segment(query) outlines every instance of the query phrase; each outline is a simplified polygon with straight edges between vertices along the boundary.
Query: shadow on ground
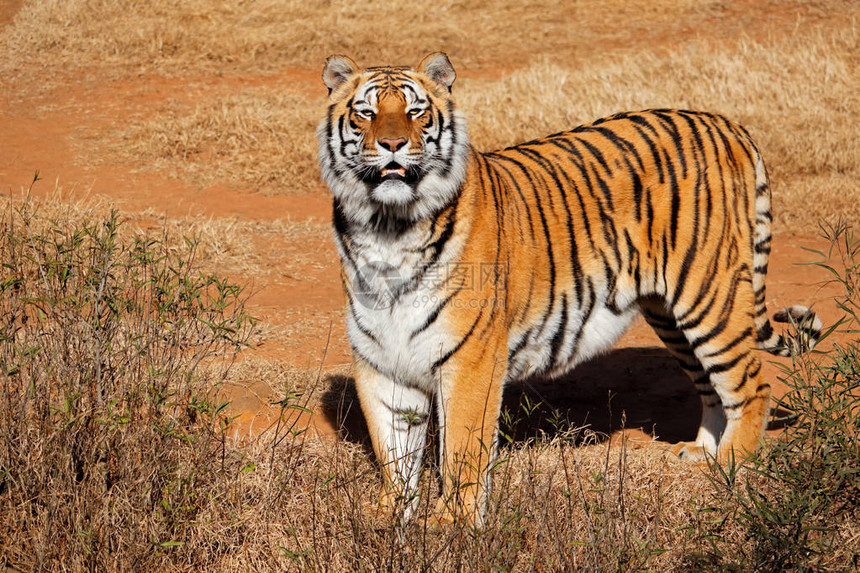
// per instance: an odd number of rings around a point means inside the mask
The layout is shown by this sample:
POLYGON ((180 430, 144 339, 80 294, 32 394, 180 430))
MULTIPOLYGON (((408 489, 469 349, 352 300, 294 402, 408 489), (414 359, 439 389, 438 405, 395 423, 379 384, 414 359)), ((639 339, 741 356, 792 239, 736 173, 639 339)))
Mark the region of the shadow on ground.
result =
MULTIPOLYGON (((583 364, 558 380, 534 379, 510 384, 506 389, 501 427, 517 444, 536 437, 552 437, 584 426, 602 440, 621 428, 638 429, 663 441, 672 442, 694 439, 701 414, 700 402, 693 386, 667 351, 657 347, 617 349, 583 364)), ((368 445, 367 427, 360 409, 353 378, 336 374, 328 379, 328 387, 323 397, 323 413, 344 439, 368 445)))

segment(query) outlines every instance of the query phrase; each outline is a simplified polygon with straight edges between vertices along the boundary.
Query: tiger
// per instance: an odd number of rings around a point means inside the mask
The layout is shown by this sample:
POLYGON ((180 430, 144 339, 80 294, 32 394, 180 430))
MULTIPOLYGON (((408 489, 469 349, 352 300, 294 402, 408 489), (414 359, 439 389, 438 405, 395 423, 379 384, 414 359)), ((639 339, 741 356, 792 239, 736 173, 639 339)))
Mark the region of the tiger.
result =
POLYGON ((498 440, 498 423, 505 384, 531 377, 556 377, 610 347, 641 313, 694 384, 704 406, 696 439, 671 448, 682 460, 720 460, 757 451, 770 409, 770 385, 763 379, 759 349, 778 355, 810 349, 821 334, 821 320, 799 304, 774 314, 774 321, 795 323, 794 335, 775 332, 766 314, 765 279, 771 247, 771 195, 766 168, 757 147, 744 127, 713 113, 672 109, 620 113, 565 131, 496 151, 482 153, 470 145, 464 115, 455 104, 451 89, 457 74, 446 54, 434 51, 416 66, 359 67, 349 56, 333 55, 326 60, 321 78, 328 89, 327 111, 317 130, 320 172, 333 197, 333 226, 345 294, 347 335, 353 352, 355 386, 384 482, 381 503, 408 519, 415 514, 429 422, 436 421, 442 494, 434 514, 444 523, 460 520, 480 527, 485 519, 498 440))

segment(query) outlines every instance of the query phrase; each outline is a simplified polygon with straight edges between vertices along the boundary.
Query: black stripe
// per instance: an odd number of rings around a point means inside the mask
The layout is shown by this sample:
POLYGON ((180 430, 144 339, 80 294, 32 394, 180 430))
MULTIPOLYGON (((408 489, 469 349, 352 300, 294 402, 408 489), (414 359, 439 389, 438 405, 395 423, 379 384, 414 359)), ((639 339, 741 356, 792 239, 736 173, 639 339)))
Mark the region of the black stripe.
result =
POLYGON ((526 345, 528 341, 529 336, 531 335, 532 329, 527 329, 523 334, 519 341, 508 352, 508 363, 510 364, 516 356, 526 345))
POLYGON ((602 135, 617 148, 621 151, 625 158, 631 155, 635 158, 640 170, 644 170, 644 164, 641 156, 636 146, 630 141, 618 135, 610 129, 605 127, 596 127, 592 130, 602 135))
POLYGON ((371 340, 379 347, 380 342, 371 330, 361 323, 356 312, 353 294, 349 289, 346 289, 348 304, 351 314, 356 325, 361 333, 371 340))
POLYGON ((659 184, 665 183, 665 174, 663 168, 661 155, 659 151, 659 147, 651 137, 646 132, 642 126, 646 127, 650 131, 655 135, 657 135, 652 125, 642 116, 630 116, 629 118, 634 124, 636 131, 649 148, 655 166, 657 170, 659 184))
POLYGON ((446 363, 454 354, 460 350, 466 341, 470 338, 483 314, 483 308, 478 313, 478 315, 468 331, 454 347, 432 364, 431 370, 435 372, 438 368, 446 363))
POLYGON ((729 370, 735 367, 743 358, 747 357, 749 353, 748 351, 745 351, 740 354, 727 362, 713 365, 707 367, 706 369, 709 374, 716 374, 724 372, 729 370))
POLYGON ((771 252, 771 243, 772 237, 769 233, 767 236, 762 238, 755 243, 754 248, 755 253, 765 253, 767 254, 771 252))
POLYGON ((710 358, 718 356, 730 350, 739 344, 744 340, 749 337, 752 333, 752 329, 748 327, 741 333, 735 338, 723 347, 718 350, 708 354, 703 357, 706 358, 710 358))
MULTIPOLYGON (((752 402, 758 400, 763 399, 765 397, 757 394, 747 398, 737 403, 731 404, 723 404, 723 409, 728 411, 729 410, 734 410, 745 407, 752 402)), ((764 384, 758 388, 768 388, 771 386, 764 384)))
POLYGON ((687 169, 686 156, 683 149, 682 141, 677 124, 674 122, 675 113, 662 110, 655 110, 654 113, 661 122, 664 129, 669 135, 675 145, 676 155, 681 165, 682 179, 686 179, 687 175, 687 169))
POLYGON ((576 356, 582 336, 587 324, 592 317, 592 313, 596 307, 596 297, 592 277, 585 277, 585 282, 586 305, 580 305, 580 311, 584 318, 582 323, 575 333, 574 340, 569 344, 568 361, 572 358, 576 356))
MULTIPOLYGON (((585 139, 578 139, 577 141, 583 145, 600 164, 608 176, 612 174, 612 170, 606 161, 601 151, 592 143, 585 139)), ((598 183, 606 201, 607 206, 610 211, 614 210, 611 192, 603 177, 599 175, 593 167, 593 162, 591 163, 592 167, 598 183)))
MULTIPOLYGON (((724 307, 720 312, 720 320, 715 327, 705 334, 690 341, 690 344, 693 349, 697 349, 723 332, 724 332, 731 317, 734 304, 734 296, 737 288, 734 288, 728 300, 728 306, 724 307)), ((684 330, 689 330, 693 328, 701 322, 710 309, 711 305, 703 311, 701 315, 689 323, 687 323, 683 326, 684 330)), ((716 295, 711 301, 713 304, 716 300, 716 295)))
MULTIPOLYGON (((663 150, 666 155, 666 167, 669 178, 669 186, 671 193, 671 202, 670 211, 671 215, 670 224, 670 237, 672 249, 676 248, 677 239, 681 206, 680 189, 678 182, 674 164, 664 147, 663 150)), ((697 211, 694 211, 697 217, 697 211)))
POLYGON ((625 257, 628 263, 628 267, 629 271, 633 276, 636 287, 637 294, 640 294, 640 285, 641 281, 640 270, 640 257, 639 252, 634 246, 628 230, 624 229, 624 235, 627 247, 627 256, 625 257))
POLYGON ((768 320, 761 327, 757 329, 756 334, 757 340, 761 342, 769 340, 772 336, 774 334, 772 326, 768 320))
POLYGON ((557 365, 558 356, 567 331, 568 309, 567 292, 561 292, 561 316, 556 331, 553 335, 550 346, 550 359, 548 363, 548 367, 557 365))
POLYGON ((423 332, 433 324, 437 319, 441 312, 447 305, 455 295, 456 295, 462 290, 458 289, 453 292, 437 305, 433 310, 426 318, 423 324, 420 326, 410 334, 410 340, 413 340, 418 335, 423 332))
POLYGON ((628 169, 628 173, 633 185, 633 198, 636 209, 636 221, 637 223, 641 222, 642 218, 643 203, 642 199, 643 195, 643 186, 641 178, 638 171, 634 169, 632 165, 624 159, 628 169))
POLYGON ((717 293, 715 290, 706 304, 704 309, 695 317, 691 319, 687 319, 698 306, 703 299, 699 299, 695 305, 686 313, 681 317, 677 317, 678 327, 682 330, 690 330, 698 326, 704 319, 716 303, 717 293))

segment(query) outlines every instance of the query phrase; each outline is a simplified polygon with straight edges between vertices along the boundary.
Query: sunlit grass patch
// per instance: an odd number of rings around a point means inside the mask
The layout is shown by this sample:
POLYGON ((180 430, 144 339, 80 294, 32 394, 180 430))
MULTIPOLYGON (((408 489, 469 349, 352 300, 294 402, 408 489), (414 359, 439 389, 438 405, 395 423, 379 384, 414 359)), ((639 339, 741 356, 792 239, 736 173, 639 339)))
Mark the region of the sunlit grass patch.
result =
POLYGON ((320 178, 317 164, 315 130, 323 111, 323 100, 309 101, 307 97, 293 93, 256 92, 216 98, 212 101, 166 110, 131 126, 122 136, 121 153, 132 162, 144 161, 149 166, 202 187, 222 182, 240 184, 277 193, 305 192, 320 178))

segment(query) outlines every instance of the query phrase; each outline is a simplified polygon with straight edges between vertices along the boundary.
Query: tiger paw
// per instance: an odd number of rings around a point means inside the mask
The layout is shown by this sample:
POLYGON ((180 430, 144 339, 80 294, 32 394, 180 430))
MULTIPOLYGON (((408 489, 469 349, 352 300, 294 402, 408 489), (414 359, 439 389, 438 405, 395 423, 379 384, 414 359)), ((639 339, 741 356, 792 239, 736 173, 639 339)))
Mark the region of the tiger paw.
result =
MULTIPOLYGON (((396 495, 388 491, 382 491, 379 496, 376 505, 376 516, 378 517, 393 518, 398 515, 403 513, 404 509, 402 500, 396 495)), ((399 519, 403 519, 401 515, 399 519)))
POLYGON ((480 518, 476 513, 466 510, 462 504, 452 500, 447 502, 441 497, 436 503, 435 509, 430 515, 427 520, 428 527, 435 530, 449 530, 452 528, 480 528, 480 518))
POLYGON ((451 510, 448 503, 442 497, 436 501, 434 510, 428 517, 428 526, 432 529, 438 529, 449 528, 457 522, 457 516, 451 510))
POLYGON ((702 446, 697 445, 693 442, 680 442, 669 449, 680 459, 686 462, 697 463, 707 462, 714 459, 714 453, 702 446))

